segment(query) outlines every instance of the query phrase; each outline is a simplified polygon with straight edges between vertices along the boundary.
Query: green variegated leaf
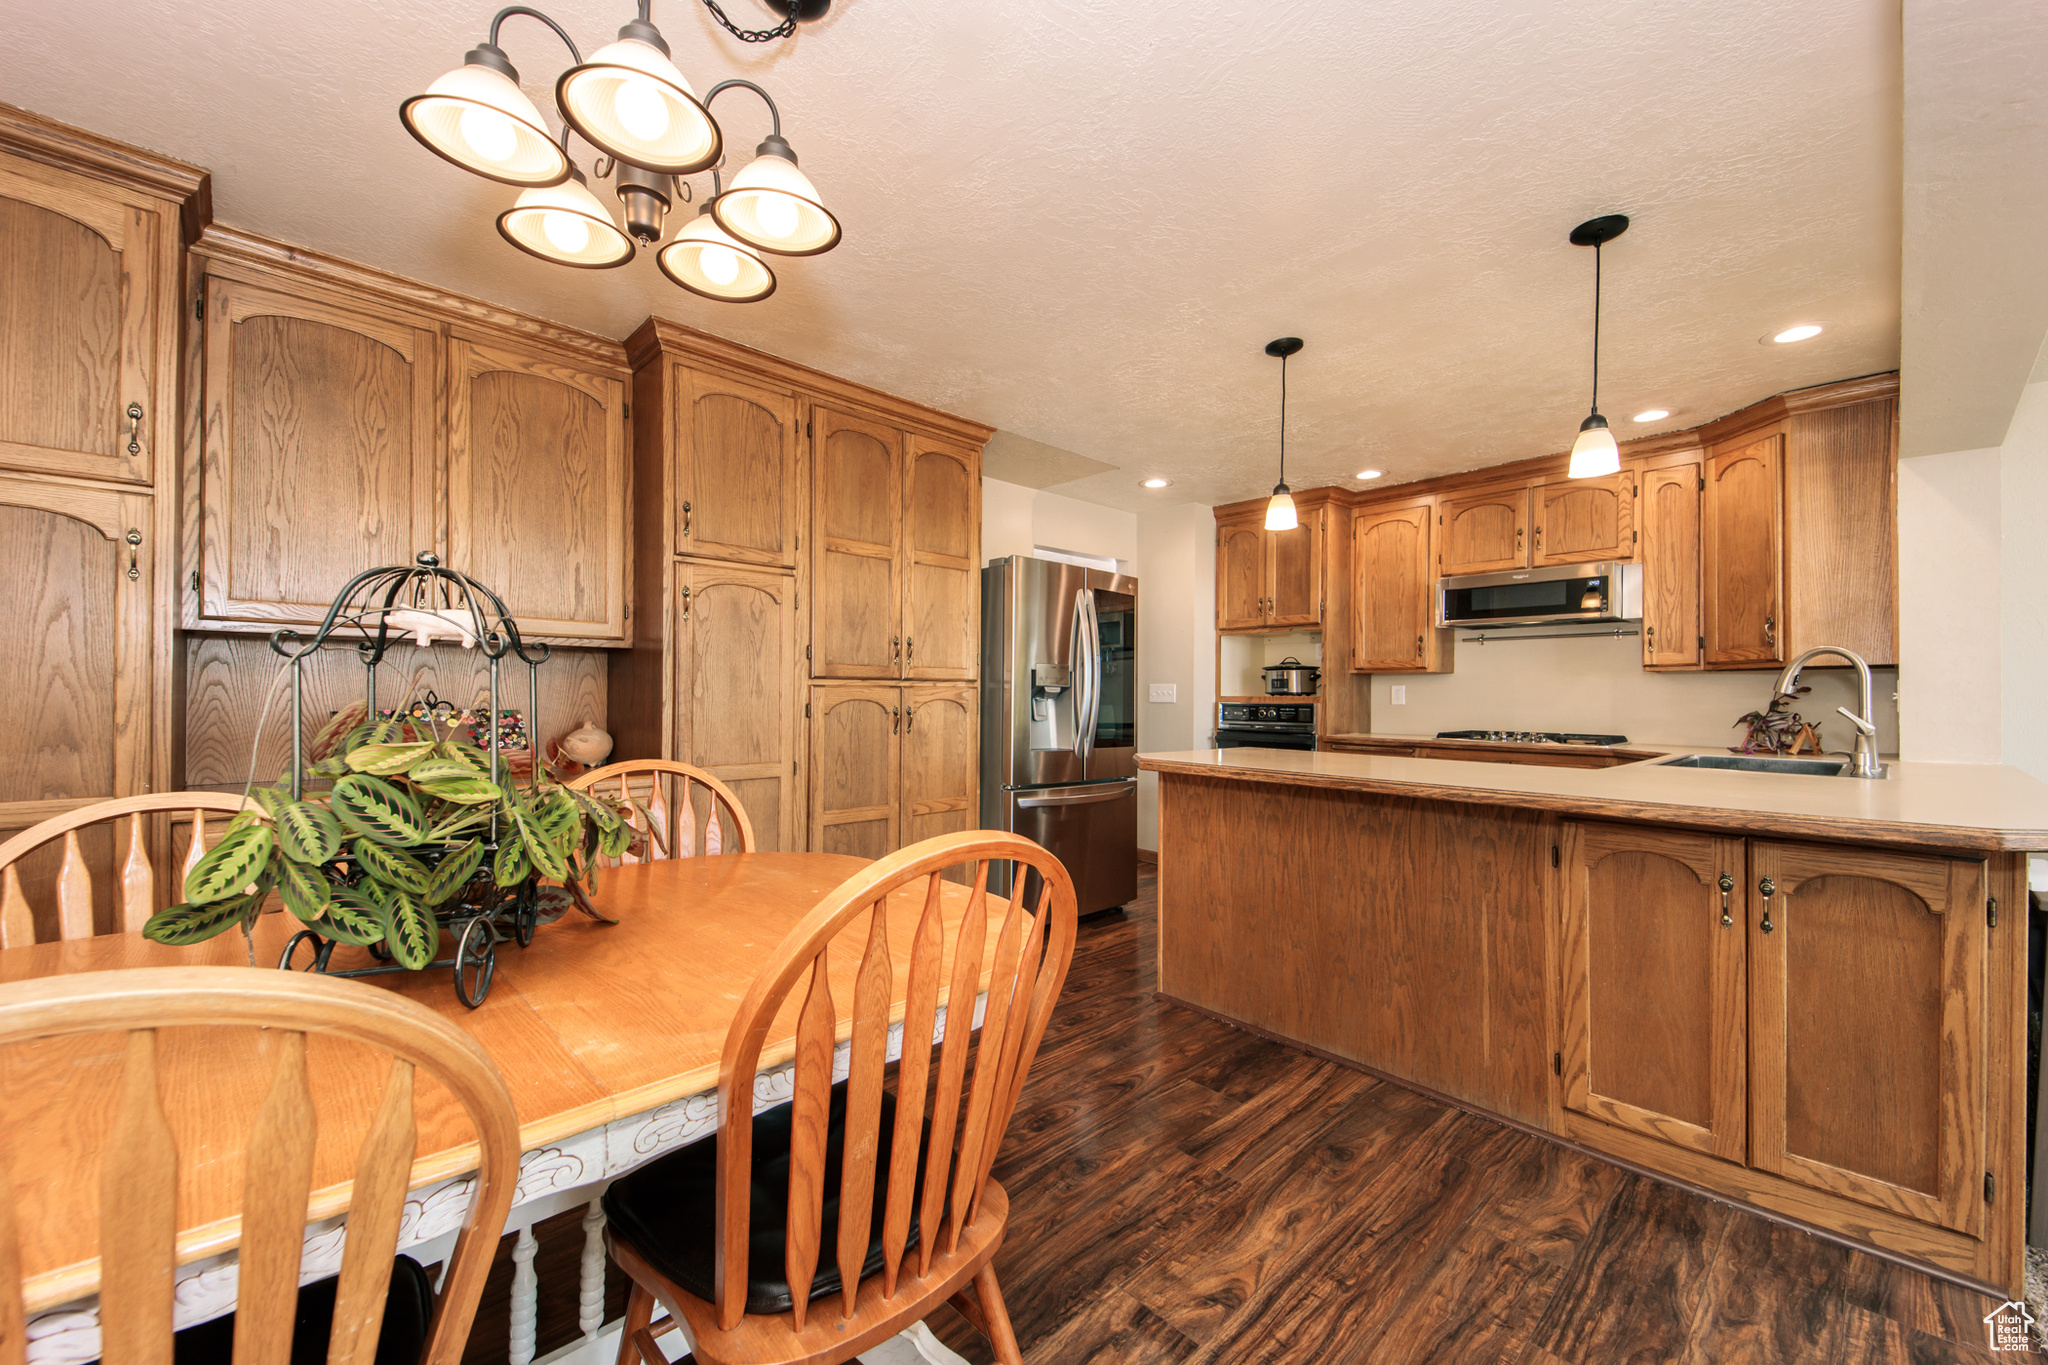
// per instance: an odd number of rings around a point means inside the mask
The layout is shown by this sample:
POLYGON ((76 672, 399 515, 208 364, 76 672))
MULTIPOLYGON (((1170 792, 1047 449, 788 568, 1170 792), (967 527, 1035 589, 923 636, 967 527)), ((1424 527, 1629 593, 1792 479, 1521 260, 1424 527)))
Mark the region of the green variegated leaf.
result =
POLYGON ((319 869, 287 858, 279 859, 277 887, 287 909, 302 921, 313 924, 328 912, 331 900, 331 886, 319 869))
POLYGON ((247 909, 246 898, 238 897, 206 904, 177 903, 151 916, 143 927, 143 935, 152 941, 174 946, 185 946, 205 941, 239 924, 247 909))
POLYGON ((337 901, 330 904, 329 914, 310 926, 324 936, 340 942, 365 947, 386 938, 386 930, 381 917, 374 914, 365 915, 355 907, 342 905, 337 901))
POLYGON ((422 843, 433 844, 452 842, 455 836, 487 824, 491 820, 492 810, 487 806, 457 807, 447 813, 430 827, 422 843))
POLYGON ((544 876, 560 881, 568 875, 563 853, 538 819, 523 808, 515 807, 512 812, 519 834, 532 865, 544 876))
POLYGON ((258 822, 255 812, 244 812, 235 818, 212 849, 208 850, 187 876, 184 887, 187 902, 197 905, 208 905, 246 894, 249 887, 259 879, 270 861, 274 848, 274 838, 270 826, 258 822))
POLYGON ((431 964, 438 948, 439 928, 431 912, 412 896, 402 893, 393 897, 387 909, 389 927, 385 942, 394 960, 410 970, 420 970, 431 964))
POLYGON ((576 803, 584 817, 602 829, 609 829, 622 823, 623 819, 618 809, 611 801, 597 797, 585 791, 567 787, 560 789, 566 792, 576 803))
POLYGON ((274 812, 278 845, 287 858, 297 862, 318 865, 333 857, 341 845, 343 834, 339 821, 329 809, 311 802, 286 800, 274 812))
POLYGON ((433 753, 435 746, 432 742, 415 742, 411 743, 380 743, 364 745, 351 750, 344 756, 350 768, 356 772, 387 776, 403 774, 433 753))
POLYGON ((666 829, 663 822, 655 819, 648 805, 637 797, 629 797, 629 804, 638 817, 637 834, 641 843, 650 845, 653 857, 670 857, 666 829))
POLYGON ((463 805, 476 805, 495 801, 500 794, 499 789, 485 777, 470 775, 430 780, 421 780, 415 774, 414 779, 422 790, 439 799, 463 805))
POLYGON ((400 787, 373 775, 354 773, 337 781, 329 797, 333 812, 347 829, 377 843, 393 847, 408 847, 423 841, 427 831, 425 817, 417 801, 400 787))
POLYGON ((331 715, 315 733, 307 747, 307 756, 316 762, 334 756, 338 747, 346 737, 360 725, 367 709, 362 701, 355 701, 331 715))
POLYGON ((564 787, 557 786, 549 788, 533 806, 542 826, 558 844, 566 844, 579 818, 579 808, 572 794, 564 787))
POLYGON ((249 794, 267 816, 274 821, 280 808, 291 803, 291 798, 288 786, 258 787, 252 789, 249 794))
POLYGON ((350 847, 357 861, 369 876, 393 890, 417 897, 426 895, 431 874, 419 860, 406 852, 384 846, 366 838, 358 838, 350 847))
POLYGON ((622 856, 632 844, 635 832, 622 822, 609 828, 602 829, 599 834, 598 851, 604 856, 614 858, 622 856))
POLYGON ((437 744, 430 747, 435 751, 413 765, 406 775, 413 783, 424 784, 449 779, 469 778, 476 776, 476 771, 468 764, 457 759, 442 755, 438 752, 443 746, 437 744))
POLYGON ((349 770, 345 761, 338 757, 331 755, 309 765, 306 770, 308 776, 316 778, 338 778, 347 774, 349 770))
POLYGON ((392 891, 367 878, 354 886, 333 887, 328 913, 329 919, 342 918, 353 924, 359 922, 373 927, 376 931, 372 938, 382 937, 386 900, 392 891))
POLYGON ((515 832, 501 842, 494 863, 494 882, 501 888, 515 885, 529 876, 532 870, 532 863, 526 852, 523 841, 515 832))
POLYGON ((469 881, 481 865, 485 854, 483 843, 477 839, 472 839, 459 848, 446 855, 433 871, 425 895, 425 901, 430 906, 438 906, 458 893, 469 881))
POLYGON ((489 755, 486 750, 465 740, 451 738, 440 742, 437 747, 437 755, 461 764, 473 774, 489 775, 489 755))

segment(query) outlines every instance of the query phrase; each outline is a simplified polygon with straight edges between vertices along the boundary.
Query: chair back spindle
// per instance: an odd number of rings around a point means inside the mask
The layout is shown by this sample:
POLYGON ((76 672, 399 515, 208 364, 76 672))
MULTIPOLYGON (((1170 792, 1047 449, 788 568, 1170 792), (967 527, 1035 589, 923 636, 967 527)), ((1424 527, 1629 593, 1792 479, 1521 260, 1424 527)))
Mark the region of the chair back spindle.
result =
MULTIPOLYGON (((332 1365, 370 1365, 375 1355, 417 1138, 414 1110, 415 1069, 425 1067, 458 1102, 476 1131, 480 1155, 475 1192, 437 1298, 422 1362, 456 1365, 514 1193, 519 1140, 512 1102, 496 1067, 473 1039, 430 1011, 393 993, 347 980, 213 967, 149 968, 55 976, 0 985, 0 1046, 84 1034, 123 1033, 119 1087, 100 1167, 99 1288, 103 1357, 108 1365, 171 1365, 180 1156, 163 1105, 156 1047, 160 1028, 194 1025, 263 1027, 275 1063, 246 1147, 233 1358, 249 1365, 284 1365, 291 1359, 303 1242, 312 1187, 317 1126, 307 1067, 308 1033, 336 1035, 392 1054, 387 1081, 357 1156, 327 1361, 332 1365)), ((0 1167, 0 1365, 25 1361, 21 1260, 12 1185, 0 1167)))
POLYGON ((35 941, 35 911, 23 888, 19 865, 31 855, 61 841, 61 857, 53 879, 57 938, 64 941, 94 936, 96 891, 91 865, 80 839, 80 831, 108 823, 125 832, 118 870, 110 867, 117 899, 115 932, 138 932, 153 912, 182 897, 183 878, 205 853, 207 813, 230 815, 246 808, 241 796, 210 792, 175 792, 148 794, 95 803, 42 821, 0 844, 0 948, 23 946, 35 941), (149 852, 150 825, 156 818, 189 814, 192 832, 176 881, 161 884, 149 852))
POLYGON ((587 772, 568 785, 629 808, 631 822, 640 835, 640 850, 622 855, 614 864, 756 850, 752 825, 736 795, 719 779, 698 767, 670 760, 640 759, 620 762, 587 772))

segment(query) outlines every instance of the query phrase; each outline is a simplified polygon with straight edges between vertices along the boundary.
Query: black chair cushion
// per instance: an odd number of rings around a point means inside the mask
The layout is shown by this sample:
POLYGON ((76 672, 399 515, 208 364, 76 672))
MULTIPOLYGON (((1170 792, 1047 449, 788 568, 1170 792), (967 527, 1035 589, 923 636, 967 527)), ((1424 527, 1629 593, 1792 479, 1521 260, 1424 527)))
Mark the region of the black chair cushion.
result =
MULTIPOLYGON (((610 1226, 658 1272, 699 1299, 715 1302, 717 1135, 657 1159, 611 1184, 602 1202, 610 1226)), ((794 1304, 784 1265, 793 1106, 785 1104, 754 1116, 747 1313, 787 1313, 794 1304)), ((842 1081, 831 1092, 819 1264, 810 1288, 813 1301, 842 1287, 836 1254, 847 1087, 842 1081)), ((882 1102, 870 1238, 862 1276, 879 1272, 883 1266, 882 1235, 895 1116, 895 1098, 885 1093, 882 1102)), ((916 1189, 921 1190, 929 1123, 921 1136, 916 1189)), ((919 1227, 915 1200, 906 1248, 918 1245, 919 1227)))
MULTIPOLYGON (((424 1267, 403 1254, 395 1259, 374 1365, 418 1365, 425 1346, 434 1305, 434 1287, 424 1267)), ((290 1359, 292 1365, 322 1365, 326 1361, 339 1280, 333 1276, 300 1288, 290 1359)), ((181 1330, 174 1335, 174 1365, 218 1365, 232 1358, 235 1316, 231 1314, 181 1330)))

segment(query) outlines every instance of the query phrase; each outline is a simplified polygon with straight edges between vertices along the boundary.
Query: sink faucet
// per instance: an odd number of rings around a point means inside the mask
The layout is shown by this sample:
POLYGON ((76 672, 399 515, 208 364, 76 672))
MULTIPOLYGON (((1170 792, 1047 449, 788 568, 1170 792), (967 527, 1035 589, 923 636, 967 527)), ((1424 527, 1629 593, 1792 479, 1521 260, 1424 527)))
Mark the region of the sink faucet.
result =
POLYGON ((1872 680, 1868 664, 1861 656, 1843 646, 1821 645, 1804 651, 1786 664, 1777 681, 1774 696, 1790 694, 1803 667, 1816 656, 1830 654, 1839 656, 1855 666, 1859 678, 1861 715, 1842 707, 1836 708, 1855 728, 1857 732, 1850 775, 1860 778, 1881 778, 1886 772, 1877 755, 1872 680))

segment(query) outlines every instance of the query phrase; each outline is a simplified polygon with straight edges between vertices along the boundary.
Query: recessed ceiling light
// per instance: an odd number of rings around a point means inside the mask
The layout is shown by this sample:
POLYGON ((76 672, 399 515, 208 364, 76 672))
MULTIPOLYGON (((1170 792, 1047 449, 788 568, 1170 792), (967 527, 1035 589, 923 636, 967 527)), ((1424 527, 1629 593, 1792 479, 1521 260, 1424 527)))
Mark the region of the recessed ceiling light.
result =
POLYGON ((1637 413, 1632 420, 1638 423, 1649 423, 1664 420, 1671 415, 1668 409, 1653 408, 1637 413))
POLYGON ((1788 328, 1773 335, 1768 339, 1772 342, 1782 344, 1791 343, 1805 340, 1821 334, 1824 329, 1820 324, 1802 324, 1788 328))
POLYGON ((1143 487, 1150 489, 1164 488, 1170 486, 1171 480, 1161 477, 1153 477, 1143 481, 1143 487))
POLYGON ((1359 472, 1355 477, 1360 480, 1371 480, 1383 477, 1384 471, 1379 469, 1369 468, 1359 472))

